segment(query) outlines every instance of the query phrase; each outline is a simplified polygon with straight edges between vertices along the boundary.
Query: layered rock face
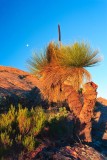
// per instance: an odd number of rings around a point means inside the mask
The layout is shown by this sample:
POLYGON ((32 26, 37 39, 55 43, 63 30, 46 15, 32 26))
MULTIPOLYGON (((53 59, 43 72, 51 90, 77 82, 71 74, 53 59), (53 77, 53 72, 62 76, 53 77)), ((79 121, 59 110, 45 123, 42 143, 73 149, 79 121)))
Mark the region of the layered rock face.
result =
POLYGON ((41 97, 39 93, 38 83, 40 87, 40 85, 39 81, 35 76, 21 70, 15 68, 0 66, 0 110, 7 108, 12 104, 16 106, 18 105, 18 103, 22 104, 23 106, 30 107, 38 105, 41 103, 41 97))

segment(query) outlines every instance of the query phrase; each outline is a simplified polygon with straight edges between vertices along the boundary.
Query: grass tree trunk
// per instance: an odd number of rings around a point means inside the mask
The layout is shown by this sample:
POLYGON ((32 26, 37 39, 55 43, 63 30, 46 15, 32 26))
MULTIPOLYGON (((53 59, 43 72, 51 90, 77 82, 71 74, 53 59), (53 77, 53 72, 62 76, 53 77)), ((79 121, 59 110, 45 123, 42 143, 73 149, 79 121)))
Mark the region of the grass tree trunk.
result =
POLYGON ((80 98, 78 92, 69 85, 66 84, 66 86, 64 83, 63 87, 63 91, 65 95, 66 98, 65 98, 68 104, 71 111, 73 111, 73 112, 76 117, 79 117, 80 112, 82 108, 82 104, 80 100, 80 98))
POLYGON ((94 109, 97 96, 97 91, 96 93, 97 85, 95 83, 91 82, 88 83, 87 82, 84 86, 83 91, 83 101, 84 103, 81 111, 79 116, 79 120, 81 125, 79 129, 80 129, 79 132, 79 136, 82 137, 83 137, 83 138, 86 142, 90 142, 92 141, 91 134, 92 124, 91 120, 93 115, 93 111, 94 109))
POLYGON ((93 112, 96 100, 97 95, 96 88, 97 90, 97 85, 92 82, 88 82, 90 83, 86 83, 84 86, 82 95, 80 94, 70 86, 68 85, 63 85, 63 92, 65 92, 65 96, 70 109, 74 114, 76 118, 75 125, 75 134, 83 140, 83 141, 90 142, 92 141, 91 136, 91 131, 92 125, 91 121, 93 114, 93 112))

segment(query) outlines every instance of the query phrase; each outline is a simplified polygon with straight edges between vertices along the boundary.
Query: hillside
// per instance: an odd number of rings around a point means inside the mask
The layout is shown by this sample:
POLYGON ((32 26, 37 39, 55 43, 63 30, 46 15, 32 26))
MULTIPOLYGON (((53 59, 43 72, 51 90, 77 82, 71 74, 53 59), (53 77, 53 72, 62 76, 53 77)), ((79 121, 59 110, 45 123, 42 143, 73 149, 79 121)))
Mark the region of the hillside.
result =
POLYGON ((14 91, 14 89, 27 90, 29 90, 36 86, 38 84, 38 80, 35 76, 30 74, 27 72, 20 70, 16 68, 1 66, 0 67, 0 87, 4 88, 5 89, 10 89, 14 91))
POLYGON ((16 106, 19 102, 20 103, 24 106, 31 107, 31 106, 35 106, 39 104, 41 100, 41 96, 40 96, 38 87, 37 87, 39 82, 37 78, 35 76, 21 70, 15 68, 9 67, 0 66, 0 106, 1 106, 0 109, 2 109, 1 107, 4 106, 8 107, 9 106, 12 104, 16 106))
MULTIPOLYGON (((57 140, 49 141, 48 136, 36 150, 28 154, 25 153, 23 160, 24 159, 33 159, 44 160, 49 159, 58 160, 63 159, 67 160, 71 160, 75 159, 76 160, 80 159, 81 160, 86 160, 90 159, 91 160, 95 159, 100 160, 105 160, 105 158, 102 154, 106 156, 107 156, 107 100, 102 98, 103 97, 98 97, 97 100, 92 125, 92 136, 93 140, 92 144, 88 144, 88 145, 84 144, 80 144, 78 143, 73 146, 71 146, 72 142, 72 140, 63 141, 57 140)), ((39 87, 43 86, 42 85, 37 78, 29 73, 15 68, 0 66, 0 109, 2 112, 2 107, 6 109, 5 110, 12 104, 16 106, 20 103, 24 106, 29 107, 35 106, 44 103, 39 92, 39 87)), ((69 118, 68 119, 68 123, 70 124, 71 122, 69 118)), ((72 121, 72 116, 71 119, 72 121)))

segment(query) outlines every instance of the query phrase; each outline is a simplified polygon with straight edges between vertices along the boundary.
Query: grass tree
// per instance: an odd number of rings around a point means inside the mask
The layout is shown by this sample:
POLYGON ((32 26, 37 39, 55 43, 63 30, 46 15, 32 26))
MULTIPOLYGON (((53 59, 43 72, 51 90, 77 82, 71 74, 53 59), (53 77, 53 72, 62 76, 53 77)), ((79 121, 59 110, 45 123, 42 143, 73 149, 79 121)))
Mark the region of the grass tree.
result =
POLYGON ((28 61, 29 65, 30 71, 34 74, 40 79, 40 83, 42 83, 42 87, 39 87, 44 99, 46 99, 50 102, 61 102, 66 100, 67 101, 70 108, 78 118, 82 109, 83 105, 80 100, 79 97, 79 92, 78 92, 83 85, 91 80, 91 76, 89 72, 86 69, 86 67, 92 67, 97 64, 101 61, 101 59, 98 54, 98 51, 93 51, 88 44, 82 43, 77 43, 77 42, 72 45, 68 46, 60 45, 51 42, 48 46, 45 52, 45 53, 40 56, 35 55, 28 61))
POLYGON ((74 43, 74 44, 70 46, 66 46, 62 45, 59 48, 58 44, 57 44, 51 42, 48 46, 44 54, 37 56, 36 54, 28 61, 29 65, 30 71, 34 74, 42 81, 43 87, 41 91, 45 99, 47 99, 50 101, 62 101, 64 97, 61 88, 63 83, 68 84, 74 88, 77 91, 82 87, 84 83, 88 82, 91 80, 91 76, 89 72, 86 69, 86 67, 91 67, 97 64, 101 59, 98 55, 98 51, 92 51, 92 50, 88 44, 80 43, 74 43))

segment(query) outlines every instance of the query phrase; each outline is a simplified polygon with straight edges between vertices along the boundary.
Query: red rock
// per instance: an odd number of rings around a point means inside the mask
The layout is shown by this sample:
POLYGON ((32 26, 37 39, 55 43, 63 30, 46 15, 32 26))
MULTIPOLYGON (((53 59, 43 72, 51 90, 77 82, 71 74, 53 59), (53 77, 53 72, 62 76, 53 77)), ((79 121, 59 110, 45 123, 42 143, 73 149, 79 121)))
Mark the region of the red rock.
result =
POLYGON ((40 95, 38 86, 41 87, 41 85, 38 79, 33 75, 29 73, 15 68, 9 67, 0 66, 0 110, 3 106, 3 110, 4 108, 6 109, 12 104, 16 106, 17 106, 18 103, 20 103, 24 106, 29 107, 39 105, 41 101, 41 97, 40 95))
POLYGON ((107 106, 107 99, 101 98, 103 97, 99 97, 97 98, 97 102, 98 102, 106 106, 107 106))

